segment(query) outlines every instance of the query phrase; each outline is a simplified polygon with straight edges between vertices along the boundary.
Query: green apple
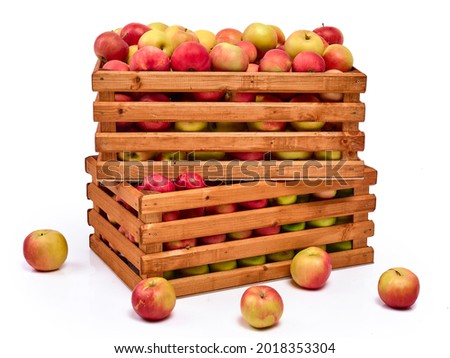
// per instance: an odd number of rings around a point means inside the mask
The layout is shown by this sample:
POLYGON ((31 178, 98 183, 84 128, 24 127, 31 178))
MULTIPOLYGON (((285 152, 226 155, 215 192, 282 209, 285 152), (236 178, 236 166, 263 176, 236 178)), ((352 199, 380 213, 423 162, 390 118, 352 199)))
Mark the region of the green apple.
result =
POLYGON ((203 161, 210 160, 221 160, 225 158, 226 153, 217 151, 216 152, 212 151, 196 151, 188 153, 188 157, 187 155, 188 160, 199 160, 203 161))
POLYGON ((244 230, 242 231, 227 233, 227 240, 236 240, 245 239, 251 237, 253 233, 253 230, 244 230))
POLYGON ((170 280, 176 278, 176 274, 175 270, 171 270, 163 272, 163 278, 168 279, 166 280, 170 280))
POLYGON ((283 251, 266 255, 268 263, 269 262, 273 262, 284 261, 292 259, 295 255, 295 251, 293 250, 285 250, 287 251, 283 251))
POLYGON ((327 227, 334 225, 335 225, 336 221, 336 217, 330 217, 332 218, 328 218, 318 219, 312 220, 307 222, 307 226, 310 227, 314 228, 327 227))
POLYGON ((352 248, 352 242, 350 239, 349 241, 345 241, 332 243, 327 244, 327 251, 331 253, 332 252, 336 252, 340 251, 351 250, 352 248))
POLYGON ((174 129, 175 127, 175 131, 184 132, 198 132, 207 130, 208 126, 208 122, 200 121, 181 121, 179 122, 175 122, 174 129))
POLYGON ((167 24, 160 22, 153 22, 147 25, 147 26, 153 30, 157 30, 164 31, 169 27, 167 24))
POLYGON ((284 151, 282 152, 275 152, 273 153, 275 158, 277 159, 284 160, 303 160, 310 159, 312 156, 312 152, 306 151, 284 151))
POLYGON ((284 44, 284 48, 286 52, 290 55, 293 60, 299 52, 308 51, 312 51, 322 55, 324 51, 325 47, 321 37, 317 34, 312 31, 304 30, 298 30, 291 33, 287 38, 284 44))
POLYGON ((172 42, 166 32, 159 30, 153 29, 148 31, 141 35, 138 42, 138 47, 140 48, 146 46, 154 46, 160 49, 164 52, 170 57, 173 53, 174 49, 172 42))
POLYGON ((237 260, 231 260, 227 261, 219 262, 209 264, 209 268, 211 272, 227 271, 230 270, 234 269, 238 267, 237 260))
POLYGON ((134 152, 118 152, 117 156, 119 161, 145 161, 153 159, 155 156, 155 152, 150 152, 136 151, 134 152))
POLYGON ((177 161, 186 160, 187 158, 187 154, 186 152, 182 152, 179 151, 175 152, 166 152, 158 153, 156 157, 156 160, 164 160, 177 161))
POLYGON ((290 205, 296 203, 297 199, 297 195, 285 195, 287 196, 282 196, 275 198, 275 203, 278 205, 290 205))
POLYGON ((195 266, 181 269, 180 268, 179 273, 181 277, 185 277, 189 276, 205 274, 210 272, 209 270, 209 266, 208 264, 204 264, 204 265, 195 266))
POLYGON ((320 131, 323 127, 325 124, 325 122, 313 121, 305 121, 303 122, 290 122, 291 127, 298 131, 320 131))
POLYGON ((314 152, 314 158, 320 160, 340 160, 342 156, 342 152, 341 151, 331 150, 321 150, 323 151, 318 151, 314 152))
POLYGON ((200 29, 195 31, 194 32, 198 37, 200 44, 202 44, 208 51, 209 52, 216 44, 216 36, 212 31, 204 29, 200 29))
POLYGON ((250 257, 244 258, 242 258, 237 260, 239 268, 240 267, 247 267, 252 266, 265 264, 266 262, 266 255, 259 255, 250 257))
POLYGON ((299 223, 286 224, 281 226, 281 230, 284 232, 294 232, 304 230, 306 226, 306 223, 304 222, 297 222, 299 223))
POLYGON ((249 41, 254 44, 257 49, 258 54, 257 58, 262 58, 264 54, 268 51, 277 47, 278 43, 278 38, 277 31, 270 25, 264 24, 259 22, 255 22, 248 25, 244 30, 242 34, 242 40, 249 41))

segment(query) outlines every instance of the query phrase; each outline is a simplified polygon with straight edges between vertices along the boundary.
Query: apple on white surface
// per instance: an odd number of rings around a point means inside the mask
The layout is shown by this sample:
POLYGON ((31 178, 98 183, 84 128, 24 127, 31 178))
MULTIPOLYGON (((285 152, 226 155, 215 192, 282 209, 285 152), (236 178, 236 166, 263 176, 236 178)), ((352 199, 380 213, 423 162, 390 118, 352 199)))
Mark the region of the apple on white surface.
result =
POLYGON ((289 54, 283 50, 278 48, 274 48, 266 52, 259 62, 259 69, 258 67, 259 72, 287 72, 291 71, 292 66, 293 62, 289 54))
POLYGON ((106 62, 102 67, 103 70, 120 71, 129 71, 129 66, 127 62, 118 60, 110 60, 106 62))
POLYGON ((316 52, 312 51, 302 51, 296 55, 292 62, 292 72, 308 72, 312 73, 317 72, 324 72, 326 68, 325 59, 324 61, 323 57, 316 52))
POLYGON ((226 42, 231 44, 235 44, 242 40, 242 32, 239 30, 235 28, 223 28, 216 33, 215 38, 216 36, 216 41, 217 43, 226 42))
POLYGON ((311 246, 300 251, 295 255, 291 262, 290 269, 291 276, 296 284, 303 288, 310 289, 318 289, 324 286, 330 276, 332 268, 331 257, 324 249, 315 246, 311 246))
POLYGON ((334 26, 325 26, 323 23, 321 27, 316 28, 312 31, 319 35, 329 44, 343 44, 344 40, 344 36, 341 30, 338 28, 334 26))
POLYGON ((230 261, 225 261, 213 263, 209 264, 209 268, 211 272, 215 272, 228 271, 234 269, 238 267, 237 260, 228 260, 230 261))
POLYGON ((352 53, 346 46, 338 44, 334 44, 328 46, 324 51, 322 55, 326 65, 326 70, 337 69, 343 72, 350 71, 353 67, 353 61, 354 61, 352 53))
POLYGON ((66 239, 62 233, 53 229, 40 229, 33 231, 26 236, 23 243, 23 254, 27 263, 36 270, 44 272, 58 270, 63 265, 67 258, 68 254, 68 245, 66 239))
POLYGON ((399 309, 406 309, 412 306, 416 301, 419 295, 420 289, 420 283, 417 275, 409 269, 402 267, 394 267, 382 273, 378 282, 378 294, 382 301, 389 307, 399 309))
POLYGON ((284 306, 283 300, 278 291, 271 287, 266 285, 258 285, 247 288, 241 296, 240 305, 241 314, 244 320, 251 326, 258 329, 271 327, 278 323, 283 314, 284 306))
POLYGON ((271 26, 263 23, 257 22, 253 22, 247 26, 244 30, 242 34, 242 40, 249 41, 253 43, 257 49, 258 54, 256 58, 261 59, 266 52, 277 47, 278 43, 278 38, 277 31, 271 26))
POLYGON ((129 45, 120 37, 120 35, 113 31, 106 31, 97 36, 94 42, 94 52, 99 59, 106 61, 115 60, 126 61, 128 54, 129 49, 129 45))
POLYGON ((145 46, 138 49, 130 59, 129 61, 130 71, 166 71, 170 70, 170 60, 166 53, 162 50, 154 46, 145 46))
POLYGON ((152 29, 143 34, 139 39, 137 43, 139 49, 145 46, 152 46, 156 47, 160 49, 167 54, 170 58, 174 50, 172 42, 166 32, 160 30, 152 29))
POLYGON ((323 54, 325 47, 324 43, 319 35, 311 31, 305 30, 296 30, 289 35, 286 40, 284 44, 284 49, 291 57, 293 60, 297 55, 297 54, 303 51, 313 51, 321 55, 323 54))
POLYGON ((185 41, 178 46, 173 52, 171 58, 171 66, 172 70, 177 71, 209 71, 211 67, 211 59, 210 54, 204 46, 198 42, 194 41, 185 41))
POLYGON ((123 152, 118 152, 117 155, 118 160, 123 161, 147 161, 152 159, 156 156, 154 152, 142 151, 132 151, 128 152, 122 151, 123 152))
POLYGON ((153 321, 158 321, 167 318, 174 309, 176 302, 176 293, 171 283, 166 279, 162 277, 152 277, 141 280, 132 290, 131 299, 132 306, 135 312, 141 317, 146 320, 153 321))
POLYGON ((222 42, 215 45, 213 49, 209 53, 211 61, 211 69, 214 71, 246 71, 249 64, 249 59, 247 54, 245 50, 237 45, 231 44, 226 42, 222 42))

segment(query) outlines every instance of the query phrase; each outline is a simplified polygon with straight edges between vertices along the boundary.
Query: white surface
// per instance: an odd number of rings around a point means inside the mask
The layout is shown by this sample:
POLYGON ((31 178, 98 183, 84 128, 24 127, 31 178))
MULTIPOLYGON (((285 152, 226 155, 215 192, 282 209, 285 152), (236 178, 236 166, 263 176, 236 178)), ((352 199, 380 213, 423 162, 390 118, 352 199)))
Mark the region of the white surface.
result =
POLYGON ((247 344, 248 356, 256 355, 256 342, 335 342, 335 354, 317 356, 348 357, 408 356, 413 353, 440 356, 447 354, 446 332, 450 320, 448 202, 448 71, 447 20, 439 1, 409 2, 407 8, 394 2, 376 2, 362 6, 360 2, 229 1, 217 4, 218 10, 212 10, 212 1, 170 2, 136 1, 132 2, 102 1, 74 5, 46 0, 37 2, 17 1, 0 13, 2 30, 2 129, 1 152, 4 156, 1 179, 3 203, 2 280, 0 323, 3 332, 0 349, 11 357, 39 357, 122 356, 114 353, 114 345, 191 344, 247 344), (205 28, 216 31, 224 27, 242 28, 254 21, 278 24, 287 34, 296 29, 312 29, 324 23, 340 27, 345 35, 345 42, 354 54, 356 66, 368 75, 368 88, 362 99, 367 105, 366 121, 362 126, 366 134, 366 148, 361 158, 379 171, 379 182, 371 191, 377 195, 377 210, 370 216, 375 222, 375 236, 368 241, 375 249, 375 264, 334 271, 326 287, 314 293, 298 289, 287 279, 269 282, 285 299, 285 312, 279 325, 270 330, 256 331, 248 328, 240 319, 239 302, 243 287, 179 299, 170 319, 154 324, 143 322, 133 313, 130 302, 130 292, 88 248, 88 235, 92 232, 85 218, 89 206, 84 189, 89 177, 84 171, 84 158, 94 153, 94 129, 90 77, 95 61, 92 48, 94 39, 100 32, 121 26, 130 21, 178 23, 193 29, 205 28), (36 273, 27 266, 22 255, 22 241, 29 232, 39 228, 56 228, 66 235, 70 248, 68 260, 60 271, 46 274, 36 273), (420 297, 412 309, 404 311, 389 310, 380 303, 375 289, 379 275, 391 266, 406 266, 418 274, 422 285, 420 297))

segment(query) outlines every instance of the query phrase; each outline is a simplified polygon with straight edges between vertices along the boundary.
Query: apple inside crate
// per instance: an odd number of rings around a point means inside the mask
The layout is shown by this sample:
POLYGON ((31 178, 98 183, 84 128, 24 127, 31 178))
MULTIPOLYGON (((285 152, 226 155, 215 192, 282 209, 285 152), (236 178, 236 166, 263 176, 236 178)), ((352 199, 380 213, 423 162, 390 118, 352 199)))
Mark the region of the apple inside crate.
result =
POLYGON ((96 157, 88 157, 86 161, 87 172, 92 174, 92 182, 87 185, 87 195, 94 205, 88 212, 88 223, 95 230, 90 239, 90 248, 131 288, 144 277, 163 276, 171 280, 179 296, 208 291, 289 276, 289 267, 292 254, 303 248, 311 246, 322 246, 331 253, 333 268, 345 267, 373 262, 374 249, 367 242, 374 232, 374 224, 368 217, 369 213, 375 210, 376 197, 369 193, 370 186, 376 184, 377 172, 366 165, 363 179, 317 179, 308 181, 302 180, 263 180, 215 184, 204 188, 162 193, 145 193, 135 187, 139 183, 108 181, 96 178, 96 157), (163 221, 164 215, 169 215, 169 221, 163 221), (170 213, 185 213, 170 217, 170 213))
POLYGON ((252 171, 262 178, 270 173, 270 178, 325 178, 337 174, 346 178, 363 178, 365 165, 358 154, 364 150, 364 134, 358 127, 365 118, 365 105, 360 100, 360 94, 366 91, 366 75, 356 69, 343 73, 322 72, 318 73, 228 72, 206 71, 193 72, 161 71, 104 71, 98 61, 92 75, 92 89, 98 93, 93 108, 94 121, 98 123, 95 140, 99 178, 111 179, 111 173, 119 173, 122 180, 135 180, 151 172, 158 172, 170 177, 181 171, 195 171, 210 179, 246 179, 246 169, 239 164, 252 161, 252 171))

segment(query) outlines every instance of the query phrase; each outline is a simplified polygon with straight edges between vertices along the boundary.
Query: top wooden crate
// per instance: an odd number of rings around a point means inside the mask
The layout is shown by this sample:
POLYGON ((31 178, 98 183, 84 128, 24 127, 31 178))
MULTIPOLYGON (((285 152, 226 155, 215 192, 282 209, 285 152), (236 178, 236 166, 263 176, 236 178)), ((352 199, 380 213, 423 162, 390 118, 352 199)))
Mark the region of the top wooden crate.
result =
POLYGON ((95 137, 95 146, 98 153, 97 174, 100 179, 125 180, 135 180, 155 171, 172 178, 186 171, 196 171, 208 179, 259 179, 348 178, 362 178, 364 174, 364 163, 357 154, 364 150, 364 134, 359 128, 359 123, 365 120, 365 105, 360 100, 360 94, 365 92, 367 77, 357 69, 344 73, 285 73, 251 72, 195 72, 103 71, 98 61, 92 75, 92 89, 98 93, 93 106, 94 121, 99 122, 95 137), (264 132, 116 132, 116 122, 163 121, 200 121, 211 122, 245 122, 268 121, 290 122, 299 121, 315 121, 326 122, 329 126, 328 130, 313 132, 300 131, 264 132), (175 102, 115 102, 115 93, 138 93, 147 92, 178 93, 203 91, 229 91, 267 93, 325 93, 332 92, 344 94, 342 102, 175 102), (283 160, 239 161, 233 160, 185 161, 122 161, 117 158, 117 152, 150 151, 156 152, 179 151, 192 152, 209 151, 242 152, 313 151, 340 150, 343 156, 338 160, 283 160))

